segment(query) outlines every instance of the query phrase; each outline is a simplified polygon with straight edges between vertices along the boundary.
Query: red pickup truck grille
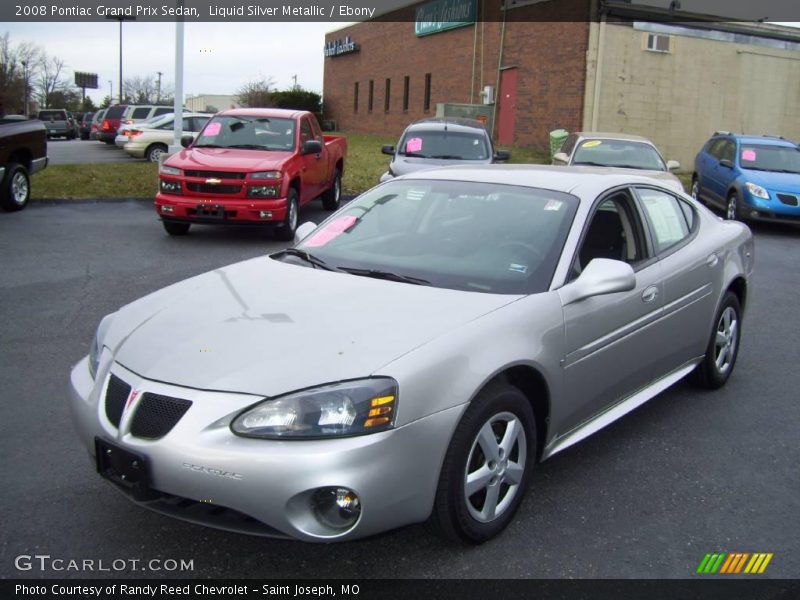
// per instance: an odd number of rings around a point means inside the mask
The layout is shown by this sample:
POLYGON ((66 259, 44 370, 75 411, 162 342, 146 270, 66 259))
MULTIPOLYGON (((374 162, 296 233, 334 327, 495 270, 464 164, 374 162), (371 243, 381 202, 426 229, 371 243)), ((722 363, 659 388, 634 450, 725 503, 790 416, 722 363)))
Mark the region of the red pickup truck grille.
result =
POLYGON ((241 191, 242 187, 241 185, 216 185, 196 183, 186 183, 186 186, 189 191, 197 193, 216 194, 237 194, 241 191))
POLYGON ((226 172, 209 171, 199 170, 185 170, 184 173, 186 177, 210 178, 227 179, 246 179, 246 173, 226 172))

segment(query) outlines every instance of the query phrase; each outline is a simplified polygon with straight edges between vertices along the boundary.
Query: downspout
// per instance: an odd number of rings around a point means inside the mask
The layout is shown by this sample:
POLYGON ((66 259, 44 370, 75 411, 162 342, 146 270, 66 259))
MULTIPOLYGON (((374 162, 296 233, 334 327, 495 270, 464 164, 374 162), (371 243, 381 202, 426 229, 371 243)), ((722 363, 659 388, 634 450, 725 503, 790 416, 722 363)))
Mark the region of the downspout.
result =
POLYGON ((494 133, 496 122, 498 102, 500 91, 500 78, 503 61, 504 38, 506 26, 506 10, 503 6, 503 18, 501 28, 498 57, 498 61, 495 90, 495 102, 493 106, 492 127, 491 135, 494 140, 494 133))
POLYGON ((591 126, 590 131, 598 131, 599 108, 602 74, 604 55, 604 45, 606 21, 605 11, 601 16, 600 20, 598 38, 598 48, 597 52, 592 107, 591 126))
POLYGON ((472 68, 469 102, 470 104, 474 104, 475 81, 476 69, 477 44, 478 26, 477 21, 474 25, 473 47, 472 68))

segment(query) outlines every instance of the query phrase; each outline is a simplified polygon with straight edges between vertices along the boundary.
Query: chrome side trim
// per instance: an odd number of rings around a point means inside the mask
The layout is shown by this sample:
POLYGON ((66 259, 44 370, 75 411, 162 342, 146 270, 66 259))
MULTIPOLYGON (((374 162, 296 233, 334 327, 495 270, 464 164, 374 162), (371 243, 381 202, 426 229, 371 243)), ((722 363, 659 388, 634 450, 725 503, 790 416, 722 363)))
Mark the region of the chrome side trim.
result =
POLYGON ((690 373, 703 357, 699 357, 680 367, 671 373, 659 379, 625 399, 610 407, 571 431, 553 440, 543 451, 542 460, 546 459, 584 439, 615 421, 643 404, 669 387, 690 373))

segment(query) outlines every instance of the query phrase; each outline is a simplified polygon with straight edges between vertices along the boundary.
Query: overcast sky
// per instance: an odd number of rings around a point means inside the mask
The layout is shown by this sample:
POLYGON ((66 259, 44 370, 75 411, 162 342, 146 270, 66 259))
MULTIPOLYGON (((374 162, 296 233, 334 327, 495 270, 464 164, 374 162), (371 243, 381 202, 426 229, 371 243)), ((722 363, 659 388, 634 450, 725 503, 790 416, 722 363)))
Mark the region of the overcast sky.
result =
MULTIPOLYGON (((323 50, 325 33, 342 27, 347 24, 326 22, 322 23, 186 23, 184 30, 184 93, 188 95, 211 94, 233 94, 244 84, 262 77, 273 79, 278 89, 285 89, 293 84, 292 76, 297 75, 297 83, 307 89, 321 92, 323 80, 323 50)), ((5 23, 0 26, 0 33, 9 32, 12 46, 24 41, 36 42, 50 55, 63 59, 68 67, 68 80, 72 81, 74 70, 98 74, 100 89, 87 92, 97 104, 109 93, 109 80, 113 83, 114 96, 118 95, 119 67, 119 23, 110 21, 95 23, 5 23)), ((132 21, 123 23, 123 78, 155 76, 158 71, 162 72, 162 89, 174 86, 175 23, 149 23, 132 21)))

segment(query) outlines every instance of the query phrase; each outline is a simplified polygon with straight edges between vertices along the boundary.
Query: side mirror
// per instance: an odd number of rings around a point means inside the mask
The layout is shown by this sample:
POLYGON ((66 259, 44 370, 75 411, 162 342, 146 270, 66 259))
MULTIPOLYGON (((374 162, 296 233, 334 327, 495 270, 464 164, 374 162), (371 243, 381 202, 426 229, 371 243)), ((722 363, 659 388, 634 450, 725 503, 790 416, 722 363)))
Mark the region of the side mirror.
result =
POLYGON ((628 263, 610 259, 596 258, 589 263, 577 279, 558 290, 564 306, 571 304, 590 297, 634 290, 636 283, 635 274, 632 267, 628 263))
POLYGON ((562 152, 559 152, 554 155, 552 160, 553 164, 564 165, 568 165, 569 161, 569 158, 567 154, 562 152))
POLYGON ((322 151, 322 144, 317 140, 308 140, 303 143, 302 150, 302 155, 313 154, 320 154, 322 151))
POLYGON ((382 153, 388 155, 392 156, 395 154, 395 150, 394 146, 390 145, 383 145, 381 151, 382 153))
POLYGON ((729 169, 733 169, 733 164, 730 160, 726 159, 721 159, 719 162, 720 165, 729 169))
POLYGON ((498 150, 494 153, 493 162, 504 162, 510 159, 511 155, 509 151, 502 150, 498 150))
POLYGON ((680 163, 677 161, 673 160, 669 160, 666 165, 668 171, 672 172, 676 171, 680 169, 680 163))
POLYGON ((184 148, 188 148, 192 143, 194 141, 194 137, 191 135, 183 135, 181 138, 180 142, 182 147, 184 148))
POLYGON ((315 230, 317 226, 315 223, 309 221, 303 223, 296 229, 294 239, 294 245, 299 243, 308 236, 311 232, 315 230))

